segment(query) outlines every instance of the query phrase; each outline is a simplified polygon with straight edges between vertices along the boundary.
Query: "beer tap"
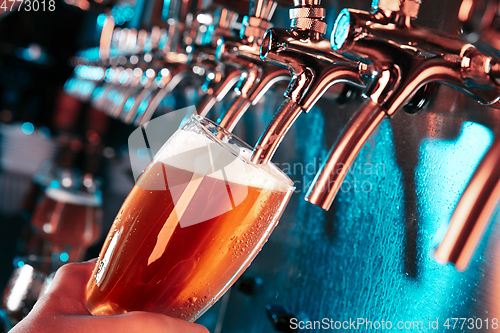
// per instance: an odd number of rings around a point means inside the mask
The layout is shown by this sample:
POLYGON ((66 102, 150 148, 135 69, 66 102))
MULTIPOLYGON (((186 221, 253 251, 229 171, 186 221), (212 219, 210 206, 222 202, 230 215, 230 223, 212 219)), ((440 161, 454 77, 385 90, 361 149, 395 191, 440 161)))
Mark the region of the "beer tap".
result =
POLYGON ((126 42, 129 29, 115 29, 112 39, 109 58, 105 59, 105 64, 110 66, 106 70, 103 79, 103 83, 100 89, 95 89, 90 102, 93 107, 104 112, 104 108, 108 101, 109 94, 115 87, 119 85, 119 78, 123 77, 122 72, 126 69, 122 66, 126 63, 119 64, 124 58, 120 59, 125 51, 126 42))
POLYGON ((118 76, 117 81, 112 83, 112 88, 108 95, 108 98, 102 107, 102 111, 114 118, 118 118, 129 95, 135 88, 139 82, 142 75, 142 70, 134 68, 136 66, 131 66, 130 59, 137 53, 137 49, 143 47, 142 41, 138 39, 138 33, 136 29, 129 29, 125 38, 126 40, 123 52, 119 58, 119 62, 123 69, 120 76, 118 76))
MULTIPOLYGON (((182 54, 186 57, 186 61, 169 69, 167 75, 163 81, 164 86, 152 100, 138 125, 142 124, 149 120, 155 111, 162 99, 166 96, 184 79, 188 77, 193 77, 193 73, 201 70, 208 78, 213 76, 220 81, 236 75, 232 69, 226 70, 227 66, 215 61, 215 52, 216 42, 220 37, 232 35, 238 14, 235 12, 224 8, 215 10, 215 21, 209 28, 200 22, 196 21, 191 26, 187 39, 190 43, 185 48, 182 54)), ((168 52, 165 58, 168 63, 173 58, 172 52, 168 52)), ((205 92, 209 96, 218 92, 206 88, 205 92)), ((196 14, 209 15, 206 13, 198 13, 196 14)))
POLYGON ((343 9, 337 19, 331 38, 332 47, 340 53, 348 57, 359 60, 371 66, 368 75, 373 77, 364 93, 367 99, 349 122, 325 160, 306 195, 306 200, 327 210, 332 203, 350 167, 368 138, 386 116, 391 117, 406 104, 419 89, 432 82, 447 84, 485 104, 494 104, 499 98, 499 84, 495 79, 498 75, 498 65, 495 60, 481 52, 474 46, 458 36, 454 36, 438 31, 418 26, 411 21, 418 15, 420 0, 379 0, 372 3, 372 12, 368 12, 351 9, 343 9))
POLYGON ((221 100, 236 83, 241 75, 241 69, 237 68, 231 64, 222 62, 217 59, 217 46, 220 39, 224 38, 228 38, 234 35, 237 18, 239 15, 234 11, 225 9, 215 10, 214 21, 210 28, 213 33, 206 38, 208 42, 194 48, 193 51, 194 64, 202 67, 205 74, 205 81, 202 86, 201 91, 203 95, 199 100, 196 107, 198 114, 206 115, 211 108, 216 102, 221 100))
MULTIPOLYGON (((498 136, 489 148, 470 180, 457 205, 452 215, 447 232, 435 252, 435 257, 438 262, 445 263, 450 262, 454 264, 457 270, 462 271, 466 270, 476 249, 480 242, 498 206, 500 199, 500 140, 498 136)), ((500 51, 500 31, 492 24, 498 17, 499 2, 496 0, 487 2, 485 11, 477 26, 472 26, 472 18, 475 12, 477 1, 467 0, 462 2, 458 18, 463 22, 463 30, 467 33, 466 37, 470 40, 485 42, 500 51)), ((498 71, 498 64, 492 70, 498 71)))
POLYGON ((220 125, 231 131, 235 124, 250 105, 256 104, 262 95, 275 83, 287 79, 287 73, 281 69, 263 63, 259 56, 262 37, 267 29, 272 27, 271 20, 277 5, 276 1, 268 0, 260 0, 255 2, 251 2, 249 14, 243 18, 243 24, 238 37, 225 36, 219 39, 216 54, 218 62, 228 63, 225 76, 222 80, 216 75, 208 76, 206 84, 212 92, 205 96, 198 104, 196 108, 199 115, 206 115, 215 104, 223 99, 230 90, 237 84, 236 92, 239 96, 219 120, 220 125))
MULTIPOLYGON (((255 105, 266 92, 276 83, 290 78, 287 69, 264 62, 260 58, 260 50, 263 35, 267 29, 272 27, 270 21, 274 13, 277 4, 273 1, 259 1, 251 5, 249 14, 244 17, 242 28, 238 37, 224 37, 219 40, 217 51, 218 60, 230 63, 238 72, 234 80, 223 84, 232 87, 237 80, 235 91, 238 96, 222 114, 218 120, 219 125, 231 131, 244 113, 251 105, 255 105)), ((204 114, 218 101, 224 97, 229 89, 222 90, 217 95, 207 103, 202 103, 198 110, 198 114, 204 114)))
POLYGON ((292 77, 285 94, 286 99, 257 143, 251 159, 256 163, 265 163, 270 160, 285 134, 297 118, 303 112, 308 112, 329 87, 336 83, 346 83, 360 87, 365 86, 361 76, 363 69, 358 61, 353 61, 336 54, 333 50, 328 39, 323 37, 327 27, 324 21, 325 11, 318 0, 294 0, 295 7, 290 10, 291 24, 291 29, 269 29, 264 36, 261 49, 261 59, 288 69, 292 77))
POLYGON ((128 106, 120 115, 120 119, 127 124, 133 123, 136 118, 144 112, 143 107, 150 97, 155 95, 159 90, 165 86, 164 82, 170 79, 169 71, 166 69, 162 71, 164 64, 162 48, 166 41, 167 37, 167 30, 154 25, 145 39, 142 52, 139 52, 137 66, 142 72, 142 76, 139 81, 140 85, 137 90, 133 95, 133 104, 129 110, 128 106))
POLYGON ((114 21, 112 17, 108 15, 105 22, 101 36, 101 45, 97 48, 92 48, 80 51, 71 59, 75 67, 73 77, 69 78, 66 83, 64 88, 66 93, 78 99, 83 102, 89 102, 92 97, 92 93, 96 91, 96 88, 105 85, 105 80, 106 76, 104 74, 110 65, 109 60, 112 50, 114 53, 117 47, 119 38, 121 37, 122 29, 114 27, 114 21), (99 75, 89 75, 89 72, 94 73, 99 75))
MULTIPOLYGON (((201 6, 201 1, 193 0, 185 0, 181 1, 173 1, 169 3, 167 18, 167 35, 161 48, 161 56, 160 63, 165 69, 159 83, 159 88, 154 95, 143 113, 136 118, 135 125, 142 125, 150 120, 163 98, 169 94, 179 83, 190 75, 188 63, 188 56, 185 48, 191 42, 184 43, 185 39, 189 39, 191 24, 190 16, 194 13, 198 12, 201 6)), ((151 67, 152 78, 157 75, 155 70, 151 67)))

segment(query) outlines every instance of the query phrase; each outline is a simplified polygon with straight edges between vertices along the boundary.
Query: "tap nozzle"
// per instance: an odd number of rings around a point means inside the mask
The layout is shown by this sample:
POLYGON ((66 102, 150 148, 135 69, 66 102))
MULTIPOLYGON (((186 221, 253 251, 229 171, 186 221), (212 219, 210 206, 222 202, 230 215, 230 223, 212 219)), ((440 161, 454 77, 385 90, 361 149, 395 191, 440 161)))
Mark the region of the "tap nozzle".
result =
POLYGON ((366 63, 367 76, 373 77, 363 94, 370 99, 346 126, 337 142, 329 153, 306 196, 307 200, 325 209, 329 208, 350 166, 366 141, 385 115, 392 116, 405 105, 418 90, 427 84, 435 82, 446 83, 486 104, 495 103, 499 97, 500 90, 490 72, 491 58, 480 52, 472 45, 458 37, 414 25, 410 20, 417 14, 412 11, 406 10, 403 1, 380 1, 372 13, 350 9, 343 9, 337 19, 331 38, 332 47, 343 55, 366 63), (386 15, 389 9, 398 15, 386 15), (343 167, 339 172, 338 166, 343 167))
POLYGON ((466 189, 462 195, 455 209, 450 222, 449 227, 445 236, 435 252, 435 257, 438 262, 443 263, 450 262, 454 264, 457 270, 462 271, 466 270, 476 249, 496 210, 500 197, 500 139, 497 138, 487 152, 471 179, 466 189))
MULTIPOLYGON (((496 210, 500 197, 500 138, 496 138, 482 160, 471 178, 454 211, 446 234, 434 253, 436 260, 441 263, 453 263, 458 271, 466 270, 496 210)), ((486 42, 498 50, 500 46, 499 32, 493 23, 498 16, 498 10, 500 3, 496 0, 489 0, 485 3, 472 0, 464 0, 459 11, 459 20, 463 23, 462 31, 465 37, 472 42, 486 42)), ((477 64, 477 59, 466 60, 471 63, 470 68, 465 74, 474 77, 474 71, 485 72, 490 75, 485 80, 492 79, 499 85, 500 69, 500 64, 495 60, 484 61, 477 64)))
POLYGON ((306 201, 318 206, 325 210, 329 209, 334 199, 341 187, 343 181, 355 159, 373 131, 378 127, 380 123, 386 115, 385 111, 379 103, 369 99, 362 104, 361 109, 349 122, 346 129, 332 148, 326 158, 327 162, 323 163, 305 197, 306 201))
POLYGON ((325 16, 325 12, 318 1, 295 1, 295 2, 296 7, 290 10, 290 16, 292 20, 290 29, 273 28, 266 31, 261 47, 260 56, 263 60, 288 69, 292 78, 285 94, 286 99, 260 138, 252 156, 253 161, 260 163, 265 163, 270 160, 282 139, 297 118, 300 113, 309 111, 330 86, 336 83, 348 83, 362 88, 364 84, 361 78, 359 62, 350 60, 339 55, 334 52, 328 40, 322 36, 326 30, 326 24, 323 20, 325 16))
POLYGON ((240 79, 234 90, 238 97, 232 102, 230 107, 223 111, 217 122, 221 126, 231 132, 237 123, 249 107, 258 103, 260 99, 272 86, 278 82, 291 79, 287 69, 264 63, 260 64, 250 63, 245 75, 241 75, 240 79))
POLYGON ((231 108, 224 112, 224 116, 219 120, 219 124, 223 124, 232 128, 251 104, 256 103, 261 95, 259 91, 265 92, 272 84, 283 79, 283 74, 263 64, 259 57, 259 50, 263 34, 267 28, 273 27, 270 21, 276 7, 277 3, 271 0, 259 0, 251 2, 249 14, 243 18, 243 24, 238 37, 227 36, 219 38, 216 53, 217 61, 225 63, 224 68, 228 73, 222 73, 221 79, 216 75, 208 76, 205 86, 210 87, 212 93, 205 95, 197 106, 198 114, 204 115, 238 83, 239 87, 237 91, 240 95, 231 108))

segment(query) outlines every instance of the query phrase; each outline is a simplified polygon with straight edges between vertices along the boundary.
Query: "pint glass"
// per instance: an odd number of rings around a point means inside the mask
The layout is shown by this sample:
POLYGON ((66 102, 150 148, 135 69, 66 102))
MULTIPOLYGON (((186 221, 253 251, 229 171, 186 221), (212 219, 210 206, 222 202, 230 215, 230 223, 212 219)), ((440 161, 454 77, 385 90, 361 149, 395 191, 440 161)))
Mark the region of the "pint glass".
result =
POLYGON ((45 191, 34 211, 31 224, 34 229, 38 230, 38 234, 33 236, 30 240, 34 240, 39 236, 49 242, 40 245, 45 248, 38 255, 50 255, 56 252, 66 252, 69 256, 68 261, 77 261, 82 260, 89 246, 90 246, 100 239, 102 228, 101 224, 102 214, 101 206, 102 202, 100 196, 94 193, 88 193, 81 191, 74 191, 60 187, 56 188, 48 187, 45 191))
POLYGON ((136 310, 155 312, 191 321, 197 318, 222 296, 250 264, 265 243, 280 217, 294 189, 292 181, 273 164, 255 165, 249 161, 252 148, 214 123, 200 116, 194 115, 164 144, 139 179, 125 201, 110 230, 87 286, 87 307, 93 315, 114 315, 136 310))

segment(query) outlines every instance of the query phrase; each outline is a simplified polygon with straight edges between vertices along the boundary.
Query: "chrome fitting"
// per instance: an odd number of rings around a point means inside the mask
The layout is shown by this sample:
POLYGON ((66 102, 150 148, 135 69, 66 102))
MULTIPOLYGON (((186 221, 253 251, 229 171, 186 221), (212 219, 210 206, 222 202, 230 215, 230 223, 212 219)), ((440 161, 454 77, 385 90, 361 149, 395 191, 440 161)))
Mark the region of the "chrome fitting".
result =
POLYGON ((308 30, 313 31, 317 33, 324 34, 327 28, 327 24, 324 21, 325 16, 326 16, 324 8, 319 6, 319 2, 310 3, 300 2, 302 3, 297 3, 295 8, 290 9, 289 14, 291 21, 290 27, 294 29, 304 30, 308 30))

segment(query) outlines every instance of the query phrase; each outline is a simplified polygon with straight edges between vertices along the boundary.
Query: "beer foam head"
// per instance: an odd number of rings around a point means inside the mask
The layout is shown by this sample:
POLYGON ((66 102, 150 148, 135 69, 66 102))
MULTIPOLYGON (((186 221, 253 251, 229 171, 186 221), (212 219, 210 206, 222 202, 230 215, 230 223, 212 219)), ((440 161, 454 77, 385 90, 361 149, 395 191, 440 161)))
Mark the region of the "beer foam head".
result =
POLYGON ((225 143, 229 149, 223 147, 224 143, 222 144, 213 141, 204 133, 199 133, 189 130, 178 130, 159 151, 155 157, 155 161, 159 161, 177 168, 192 172, 203 174, 215 178, 223 179, 231 182, 243 185, 270 190, 284 191, 288 191, 293 184, 289 178, 284 174, 273 163, 268 163, 261 165, 256 165, 248 161, 252 153, 251 149, 239 147, 233 144, 225 143))

